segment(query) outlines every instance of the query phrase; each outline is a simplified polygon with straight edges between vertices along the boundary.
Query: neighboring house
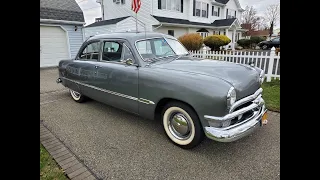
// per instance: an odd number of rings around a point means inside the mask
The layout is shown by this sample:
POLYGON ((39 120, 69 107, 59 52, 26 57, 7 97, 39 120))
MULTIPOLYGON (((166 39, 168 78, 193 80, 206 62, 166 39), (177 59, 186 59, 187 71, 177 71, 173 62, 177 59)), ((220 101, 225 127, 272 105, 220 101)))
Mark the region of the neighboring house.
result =
POLYGON ((247 38, 249 39, 251 37, 261 37, 267 40, 272 39, 276 37, 280 36, 280 28, 274 30, 272 36, 271 34, 271 38, 268 36, 270 36, 269 32, 270 34, 270 29, 258 30, 252 30, 251 28, 251 24, 241 24, 241 25, 243 29, 247 29, 247 31, 245 32, 243 32, 242 36, 243 38, 247 38))
MULTIPOLYGON (((246 29, 242 29, 240 25, 239 20, 243 11, 238 0, 143 0, 140 10, 138 13, 138 31, 155 31, 171 35, 177 38, 187 33, 198 33, 203 37, 214 34, 222 34, 226 35, 231 39, 231 43, 227 47, 233 48, 236 41, 241 38, 241 34, 246 29)), ((84 28, 85 35, 86 39, 90 36, 97 34, 124 31, 136 31, 136 25, 135 14, 131 9, 131 0, 115 0, 111 1, 103 0, 97 0, 97 2, 101 4, 102 17, 103 21, 96 22, 89 25, 84 28)))
POLYGON ((84 17, 82 11, 78 5, 75 0, 40 0, 40 67, 46 67, 57 66, 59 61, 62 59, 67 59, 75 56, 78 50, 83 42, 83 36, 82 29, 84 24, 84 17))

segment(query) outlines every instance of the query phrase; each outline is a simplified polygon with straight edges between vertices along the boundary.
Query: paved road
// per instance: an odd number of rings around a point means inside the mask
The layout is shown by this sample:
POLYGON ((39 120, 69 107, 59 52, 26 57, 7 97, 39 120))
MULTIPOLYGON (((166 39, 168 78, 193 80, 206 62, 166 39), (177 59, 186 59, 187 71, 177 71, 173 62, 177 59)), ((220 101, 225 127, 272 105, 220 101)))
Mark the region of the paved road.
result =
POLYGON ((184 179, 251 180, 269 180, 280 179, 280 119, 278 115, 270 114, 268 125, 248 137, 232 143, 219 143, 207 139, 199 146, 191 150, 184 150, 172 144, 166 137, 159 122, 144 119, 126 112, 107 106, 95 101, 91 101, 81 104, 74 102, 69 95, 65 88, 54 83, 57 70, 50 70, 40 71, 41 80, 40 95, 40 117, 49 128, 61 139, 66 143, 75 154, 102 179, 184 179))

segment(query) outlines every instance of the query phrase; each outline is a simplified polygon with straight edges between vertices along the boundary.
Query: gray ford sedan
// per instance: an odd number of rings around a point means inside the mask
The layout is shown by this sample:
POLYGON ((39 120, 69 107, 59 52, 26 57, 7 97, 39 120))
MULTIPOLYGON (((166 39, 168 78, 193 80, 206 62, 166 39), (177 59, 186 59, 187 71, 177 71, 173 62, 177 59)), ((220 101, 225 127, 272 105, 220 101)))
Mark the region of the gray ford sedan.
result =
POLYGON ((211 139, 222 142, 231 142, 246 136, 267 122, 267 116, 261 86, 264 80, 264 71, 258 68, 247 65, 221 61, 196 58, 191 56, 184 46, 176 38, 164 34, 148 32, 126 32, 122 33, 113 33, 93 36, 84 42, 75 58, 59 61, 59 77, 56 81, 70 89, 71 97, 78 103, 84 102, 89 98, 130 112, 149 119, 161 120, 166 134, 173 143, 185 149, 193 148, 199 144, 205 136, 211 139))

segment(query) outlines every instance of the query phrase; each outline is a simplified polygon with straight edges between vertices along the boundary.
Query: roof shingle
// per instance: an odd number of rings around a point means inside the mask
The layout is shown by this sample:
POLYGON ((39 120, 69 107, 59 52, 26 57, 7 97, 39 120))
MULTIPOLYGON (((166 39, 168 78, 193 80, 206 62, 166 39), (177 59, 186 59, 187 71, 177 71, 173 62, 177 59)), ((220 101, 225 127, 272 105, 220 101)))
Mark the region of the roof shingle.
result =
POLYGON ((115 24, 131 16, 128 16, 124 17, 118 18, 106 20, 95 22, 89 25, 85 26, 86 27, 93 27, 106 25, 115 24))
POLYGON ((84 18, 83 13, 79 6, 78 5, 75 0, 40 0, 40 19, 49 19, 58 20, 75 21, 84 22, 84 18))
POLYGON ((152 16, 160 22, 167 23, 182 24, 191 25, 208 26, 212 26, 216 27, 223 26, 230 26, 236 19, 237 18, 225 19, 215 20, 214 22, 209 24, 210 23, 205 23, 193 22, 188 20, 182 19, 169 18, 156 16, 152 16))

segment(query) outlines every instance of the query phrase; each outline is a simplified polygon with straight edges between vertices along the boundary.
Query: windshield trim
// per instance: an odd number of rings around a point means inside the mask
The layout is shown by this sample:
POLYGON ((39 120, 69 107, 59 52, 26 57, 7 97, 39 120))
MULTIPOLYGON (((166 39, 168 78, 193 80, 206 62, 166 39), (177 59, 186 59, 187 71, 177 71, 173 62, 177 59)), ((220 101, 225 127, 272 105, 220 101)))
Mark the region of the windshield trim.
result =
MULTIPOLYGON (((178 42, 185 48, 178 40, 173 38, 159 37, 150 37, 152 38, 147 38, 136 40, 134 44, 137 51, 139 55, 144 62, 146 62, 148 61, 144 59, 140 53, 137 47, 137 42, 148 40, 153 39, 165 39, 167 41, 167 39, 169 39, 174 40, 178 42)), ((160 59, 168 57, 177 56, 176 52, 174 51, 168 42, 167 42, 168 44, 171 49, 174 53, 176 55, 171 55, 160 57, 157 58, 162 58, 160 59)), ((187 49, 185 50, 189 53, 187 50, 187 49)))

